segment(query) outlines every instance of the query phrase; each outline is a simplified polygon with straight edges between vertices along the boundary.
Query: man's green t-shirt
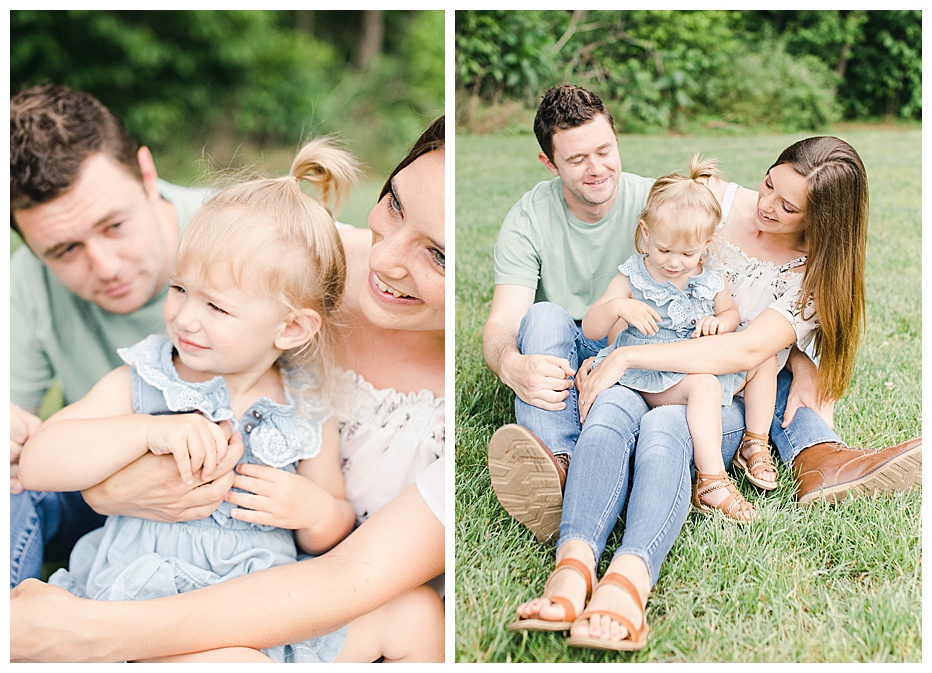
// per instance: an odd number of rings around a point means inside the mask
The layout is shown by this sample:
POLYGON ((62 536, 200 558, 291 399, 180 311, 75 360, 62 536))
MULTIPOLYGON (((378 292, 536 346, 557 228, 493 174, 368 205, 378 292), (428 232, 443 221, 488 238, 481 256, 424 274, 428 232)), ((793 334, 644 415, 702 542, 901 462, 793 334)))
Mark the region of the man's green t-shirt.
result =
POLYGON ((617 197, 611 209, 601 221, 591 224, 583 222, 571 214, 566 204, 561 178, 556 178, 538 184, 524 195, 510 210, 503 223, 494 250, 494 280, 496 285, 520 285, 536 290, 535 302, 548 301, 564 307, 574 320, 581 320, 590 306, 602 295, 617 272, 618 266, 634 253, 634 230, 654 180, 621 172, 617 197))
MULTIPOLYGON (((72 293, 23 245, 12 255, 10 277, 11 284, 10 307, 11 401, 27 409, 37 409, 56 377, 61 381, 65 403, 71 403, 83 397, 99 379, 122 363, 116 349, 134 344, 150 334, 164 331, 162 305, 167 293, 167 286, 139 310, 127 315, 110 313, 72 293)), ((207 189, 182 187, 159 181, 161 196, 176 208, 180 232, 210 194, 207 189)))

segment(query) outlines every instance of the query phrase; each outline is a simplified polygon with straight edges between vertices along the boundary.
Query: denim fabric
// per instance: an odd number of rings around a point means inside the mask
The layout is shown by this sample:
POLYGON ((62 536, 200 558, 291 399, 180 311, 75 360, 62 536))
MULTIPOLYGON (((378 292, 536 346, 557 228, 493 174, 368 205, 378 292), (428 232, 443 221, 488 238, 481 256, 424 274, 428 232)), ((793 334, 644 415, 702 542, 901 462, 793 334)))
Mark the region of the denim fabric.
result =
MULTIPOLYGON (((600 394, 593 405, 576 447, 567 479, 558 547, 571 539, 586 541, 598 559, 604 550, 607 539, 627 502, 626 524, 622 542, 614 554, 633 554, 641 558, 649 568, 652 584, 656 583, 662 561, 669 552, 687 516, 690 504, 693 447, 687 424, 684 404, 664 406, 648 411, 639 394, 617 385, 600 394)), ((804 408, 799 410, 788 428, 780 429, 792 375, 784 370, 778 377, 777 397, 772 428, 773 441, 787 466, 801 450, 817 443, 840 441, 815 412, 804 408)), ((733 404, 722 408, 722 453, 724 464, 729 467, 744 430, 744 403, 737 398, 733 404)))
MULTIPOLYGON (((540 302, 532 305, 521 322, 518 335, 518 349, 523 354, 544 354, 566 359, 575 370, 583 360, 596 354, 607 345, 607 340, 592 341, 583 335, 581 329, 563 308, 550 302, 540 302)), ((554 453, 573 453, 581 428, 577 403, 577 393, 575 386, 570 389, 564 410, 552 411, 542 410, 515 397, 515 415, 517 423, 529 429, 554 453)))
POLYGON ((79 492, 57 493, 27 491, 10 496, 10 589, 28 578, 39 578, 43 561, 47 557, 56 560, 66 560, 76 540, 88 532, 102 525, 106 518, 90 509, 79 492))
POLYGON ((819 443, 828 442, 843 443, 815 411, 807 408, 798 409, 791 424, 786 428, 781 427, 783 416, 785 412, 792 374, 784 368, 779 374, 777 380, 777 391, 775 409, 771 429, 771 438, 783 462, 788 466, 792 465, 792 460, 804 449, 819 443))

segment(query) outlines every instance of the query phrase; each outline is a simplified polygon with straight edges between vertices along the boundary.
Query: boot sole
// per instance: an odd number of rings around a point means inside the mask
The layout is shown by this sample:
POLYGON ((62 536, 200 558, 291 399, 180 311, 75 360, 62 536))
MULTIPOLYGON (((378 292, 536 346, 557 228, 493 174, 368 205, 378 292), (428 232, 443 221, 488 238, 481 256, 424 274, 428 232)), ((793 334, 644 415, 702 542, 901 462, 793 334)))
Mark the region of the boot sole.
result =
POLYGON ((849 497, 855 497, 888 491, 902 491, 921 486, 922 448, 921 444, 878 467, 875 471, 856 480, 834 486, 813 491, 800 497, 797 503, 802 507, 822 501, 833 503, 838 503, 849 497))
POLYGON ((515 519, 530 529, 539 542, 545 542, 557 535, 562 511, 563 496, 558 472, 546 450, 525 428, 515 425, 506 425, 496 431, 489 443, 488 464, 492 487, 502 507, 515 519))

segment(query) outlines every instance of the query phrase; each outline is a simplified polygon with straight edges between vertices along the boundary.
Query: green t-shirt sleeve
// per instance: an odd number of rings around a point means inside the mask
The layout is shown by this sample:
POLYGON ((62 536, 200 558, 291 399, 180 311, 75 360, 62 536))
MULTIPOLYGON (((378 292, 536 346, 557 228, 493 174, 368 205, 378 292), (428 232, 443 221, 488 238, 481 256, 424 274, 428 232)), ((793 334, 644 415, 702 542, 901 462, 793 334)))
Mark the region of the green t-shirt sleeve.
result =
POLYGON ((38 408, 55 379, 55 372, 47 353, 42 345, 41 332, 44 328, 41 317, 43 313, 39 310, 39 304, 45 299, 41 281, 41 265, 24 246, 11 257, 10 330, 10 383, 11 401, 27 409, 38 408))
POLYGON ((502 225, 494 250, 494 281, 496 285, 519 285, 536 290, 540 278, 541 260, 538 241, 534 231, 533 222, 525 206, 526 197, 512 207, 502 225))

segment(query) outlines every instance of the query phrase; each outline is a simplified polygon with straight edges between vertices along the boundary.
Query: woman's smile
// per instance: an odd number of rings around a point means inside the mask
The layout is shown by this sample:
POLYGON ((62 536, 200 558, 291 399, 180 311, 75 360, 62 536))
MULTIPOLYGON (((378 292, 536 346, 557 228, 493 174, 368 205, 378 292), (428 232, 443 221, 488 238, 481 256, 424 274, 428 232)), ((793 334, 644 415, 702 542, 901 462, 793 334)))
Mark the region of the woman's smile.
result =
POLYGON ((408 303, 421 301, 416 297, 409 295, 383 281, 375 272, 370 272, 370 287, 381 300, 394 303, 399 302, 408 303))

